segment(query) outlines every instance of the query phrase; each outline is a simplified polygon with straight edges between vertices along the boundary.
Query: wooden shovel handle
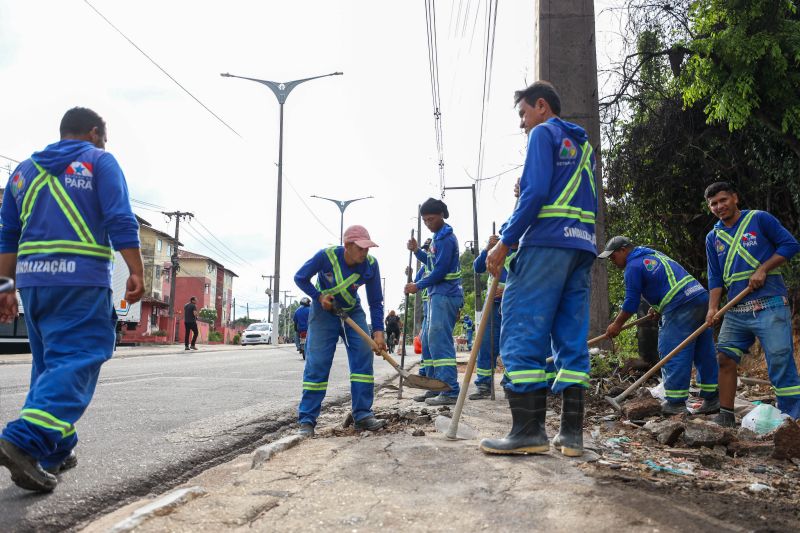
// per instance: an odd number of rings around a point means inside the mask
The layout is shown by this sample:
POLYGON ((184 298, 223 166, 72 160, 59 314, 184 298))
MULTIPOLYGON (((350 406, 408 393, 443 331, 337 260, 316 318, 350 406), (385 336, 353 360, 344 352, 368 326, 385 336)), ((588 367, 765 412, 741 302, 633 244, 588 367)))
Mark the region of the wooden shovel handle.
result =
POLYGON ((365 340, 373 350, 386 360, 391 365, 396 368, 400 368, 399 364, 385 351, 379 348, 378 344, 361 328, 349 317, 344 317, 345 322, 365 340))
MULTIPOLYGON (((656 317, 649 315, 647 315, 632 322, 626 324, 620 329, 623 331, 639 325, 643 323, 651 320, 656 317)), ((589 340, 587 344, 591 346, 609 338, 607 334, 603 334, 589 340)))

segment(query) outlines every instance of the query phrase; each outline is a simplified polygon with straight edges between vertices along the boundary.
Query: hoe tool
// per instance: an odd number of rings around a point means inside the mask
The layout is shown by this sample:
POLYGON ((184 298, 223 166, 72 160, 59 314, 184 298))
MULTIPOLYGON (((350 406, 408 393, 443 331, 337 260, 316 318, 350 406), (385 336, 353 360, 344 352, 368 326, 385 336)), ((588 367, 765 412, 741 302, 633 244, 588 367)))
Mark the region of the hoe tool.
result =
POLYGON ((368 345, 394 368, 403 379, 404 385, 409 387, 440 392, 446 392, 451 388, 448 384, 442 381, 431 378, 410 373, 399 365, 385 350, 379 350, 376 342, 361 328, 340 308, 336 307, 331 311, 340 318, 368 343, 368 345))
MULTIPOLYGON (((646 373, 624 391, 615 397, 606 396, 605 399, 615 410, 621 411, 621 403, 625 399, 658 371, 674 356, 682 350, 709 327, 707 323, 704 323, 668 354, 664 357, 646 373)), ((747 295, 753 290, 749 287, 747 287, 742 291, 715 314, 714 319, 716 320, 720 318, 731 308, 737 304, 747 295)))

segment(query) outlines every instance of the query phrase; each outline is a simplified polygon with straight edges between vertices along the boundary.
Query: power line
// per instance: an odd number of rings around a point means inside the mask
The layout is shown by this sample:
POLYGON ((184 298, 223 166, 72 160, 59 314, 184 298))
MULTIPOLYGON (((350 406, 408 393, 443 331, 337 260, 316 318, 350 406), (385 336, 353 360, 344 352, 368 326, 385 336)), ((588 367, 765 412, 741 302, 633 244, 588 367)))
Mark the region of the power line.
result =
POLYGON ((237 266, 244 266, 239 262, 231 257, 208 240, 195 229, 190 221, 185 228, 188 233, 200 244, 207 249, 218 254, 226 260, 229 261, 237 266))
POLYGON ((431 89, 434 117, 436 144, 438 159, 438 168, 440 185, 440 189, 443 193, 445 182, 443 148, 443 136, 442 132, 440 86, 439 81, 438 52, 438 42, 436 28, 435 0, 425 0, 426 18, 426 27, 428 54, 429 70, 431 81, 431 89))
POLYGON ((0 158, 1 157, 5 159, 18 164, 21 163, 21 162, 13 158, 0 154, 0 158))
POLYGON ((106 22, 154 65, 181 89, 199 104, 215 118, 236 135, 241 138, 240 134, 215 113, 187 89, 163 68, 119 29, 105 16, 87 0, 83 1, 106 22))
POLYGON ((487 21, 486 25, 487 29, 485 46, 484 67, 483 95, 481 109, 481 115, 478 154, 478 158, 475 181, 480 182, 482 178, 485 151, 484 136, 486 127, 487 117, 486 105, 490 97, 492 71, 495 40, 498 0, 488 0, 487 5, 487 21))
POLYGON ((335 238, 340 236, 339 235, 330 230, 306 203, 302 197, 288 178, 284 171, 283 178, 287 183, 303 205, 306 209, 319 224, 330 234, 335 238))
POLYGON ((227 250, 232 253, 235 257, 248 264, 255 269, 257 267, 239 255, 233 250, 229 247, 203 224, 196 216, 194 219, 207 233, 227 250))

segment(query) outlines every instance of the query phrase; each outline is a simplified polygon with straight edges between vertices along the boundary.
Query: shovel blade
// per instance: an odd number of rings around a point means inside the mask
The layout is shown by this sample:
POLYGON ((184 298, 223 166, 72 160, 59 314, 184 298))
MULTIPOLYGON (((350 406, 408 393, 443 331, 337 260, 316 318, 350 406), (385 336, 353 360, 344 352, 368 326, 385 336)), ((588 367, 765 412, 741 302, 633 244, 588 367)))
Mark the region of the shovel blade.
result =
POLYGON ((478 438, 478 432, 473 428, 459 421, 459 423, 454 437, 449 434, 454 419, 440 415, 435 419, 434 423, 437 431, 447 436, 448 439, 453 440, 472 440, 478 438))
POLYGON ((442 381, 428 377, 407 373, 403 378, 403 385, 407 387, 429 390, 439 392, 445 392, 450 390, 451 388, 448 384, 442 381))

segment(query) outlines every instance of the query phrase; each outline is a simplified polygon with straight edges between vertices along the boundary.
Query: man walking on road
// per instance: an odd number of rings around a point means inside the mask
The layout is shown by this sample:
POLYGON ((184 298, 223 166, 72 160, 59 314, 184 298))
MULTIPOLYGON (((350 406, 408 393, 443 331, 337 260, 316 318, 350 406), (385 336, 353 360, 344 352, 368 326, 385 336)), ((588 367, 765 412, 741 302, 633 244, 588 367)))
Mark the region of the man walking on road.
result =
POLYGON ((301 339, 307 339, 307 333, 311 301, 307 296, 300 299, 300 305, 295 311, 293 318, 296 339, 296 347, 299 352, 304 354, 305 347, 305 343, 301 343, 301 339))
MULTIPOLYGON (((130 272, 125 295, 128 305, 139 301, 143 293, 143 266, 139 246, 138 224, 131 208, 125 178, 115 158, 103 149, 107 140, 106 124, 98 114, 84 107, 67 110, 60 124, 61 139, 20 164, 12 174, 4 194, 1 216, 0 245, 0 276, 15 277, 23 300, 32 357, 31 386, 19 418, 8 423, 0 437, 0 464, 10 470, 13 482, 24 489, 47 492, 55 489, 58 474, 78 464, 74 449, 78 441, 75 425, 91 402, 101 367, 114 353, 116 320, 111 289, 113 250, 120 252, 130 272)), ((17 298, 14 292, 0 295, 0 320, 8 322, 17 315, 17 298)))
POLYGON ((197 321, 198 315, 196 303, 196 297, 192 296, 187 304, 184 305, 184 317, 185 333, 184 338, 186 351, 191 350, 197 350, 196 346, 196 342, 198 335, 198 330, 197 321), (189 338, 190 331, 192 334, 191 343, 189 338))
MULTIPOLYGON (((459 385, 457 379, 456 354, 453 341, 453 332, 459 311, 464 303, 461 279, 458 242, 451 227, 443 221, 450 216, 446 204, 440 200, 429 198, 420 206, 420 213, 426 226, 434 235, 430 251, 432 258, 432 267, 429 274, 417 282, 407 284, 405 290, 406 294, 412 294, 427 289, 429 293, 427 335, 433 373, 429 369, 428 376, 443 381, 449 385, 451 389, 436 396, 434 392, 424 401, 429 405, 454 405, 459 392, 459 385)), ((424 263, 428 258, 427 254, 420 250, 415 239, 409 239, 407 247, 424 263)))
MULTIPOLYGON (((680 264, 658 251, 642 246, 635 247, 627 237, 618 236, 609 240, 599 258, 608 258, 620 269, 624 270, 625 296, 622 308, 613 322, 607 327, 606 334, 611 338, 617 337, 626 321, 637 312, 642 296, 651 306, 651 311, 661 314, 658 351, 663 358, 704 323, 708 305, 708 292, 680 264)), ((663 415, 688 414, 685 402, 688 398, 693 363, 697 370, 696 380, 703 402, 695 414, 707 414, 719 411, 718 378, 718 367, 715 355, 712 329, 708 329, 695 340, 668 361, 662 369, 666 399, 662 404, 663 415)))
POLYGON ((303 377, 303 390, 299 410, 300 435, 313 436, 316 423, 327 388, 329 375, 338 339, 342 337, 345 341, 349 362, 353 417, 356 429, 374 431, 383 427, 386 421, 376 419, 372 411, 374 392, 373 358, 371 348, 356 332, 331 312, 337 307, 343 309, 362 330, 367 331, 366 317, 357 290, 365 284, 374 339, 381 349, 386 350, 384 331, 383 300, 380 271, 377 260, 368 254, 370 247, 377 247, 364 227, 356 225, 348 228, 343 235, 344 246, 336 246, 321 250, 303 265, 294 277, 295 284, 312 299, 307 342, 307 354, 303 377), (310 281, 317 276, 316 286, 310 281))
POLYGON ((468 314, 465 314, 462 318, 462 327, 465 334, 467 345, 467 350, 471 352, 473 342, 474 324, 472 320, 468 314))
POLYGON ((724 287, 730 300, 748 286, 754 290, 725 314, 717 342, 717 355, 719 363, 719 383, 720 411, 715 421, 724 426, 735 426, 734 403, 737 381, 737 367, 743 354, 748 352, 757 337, 764 349, 769 377, 776 395, 778 409, 796 419, 800 418, 800 383, 794 359, 791 313, 788 305, 787 290, 782 276, 776 269, 789 260, 800 251, 799 243, 780 223, 774 216, 764 211, 738 209, 739 198, 732 186, 724 181, 710 185, 704 192, 709 208, 719 220, 706 238, 706 246, 710 295, 706 319, 710 325, 718 310, 724 287))
POLYGON ((547 387, 546 360, 552 349, 557 373, 551 390, 562 395, 561 428, 553 443, 566 456, 582 455, 582 430, 584 411, 584 392, 589 383, 590 362, 587 343, 589 324, 590 270, 596 256, 595 221, 597 206, 592 149, 585 131, 580 126, 560 120, 560 97, 549 82, 539 81, 514 95, 523 128, 529 134, 527 155, 520 183, 519 201, 498 243, 488 254, 487 269, 495 276, 499 276, 511 246, 519 242, 519 251, 508 267, 508 276, 502 303, 501 350, 507 378, 506 389, 513 421, 509 435, 502 439, 484 439, 479 447, 488 454, 546 453, 550 447, 545 429, 547 387))

